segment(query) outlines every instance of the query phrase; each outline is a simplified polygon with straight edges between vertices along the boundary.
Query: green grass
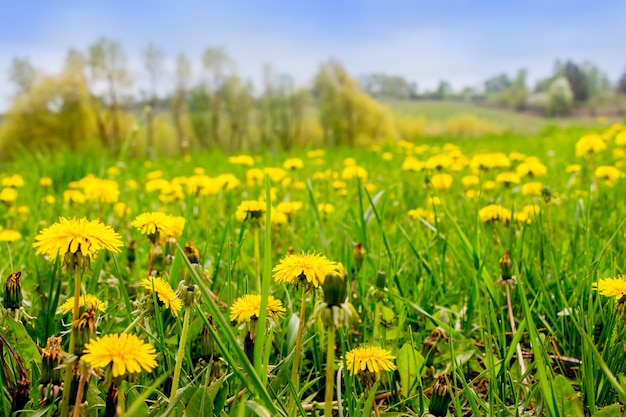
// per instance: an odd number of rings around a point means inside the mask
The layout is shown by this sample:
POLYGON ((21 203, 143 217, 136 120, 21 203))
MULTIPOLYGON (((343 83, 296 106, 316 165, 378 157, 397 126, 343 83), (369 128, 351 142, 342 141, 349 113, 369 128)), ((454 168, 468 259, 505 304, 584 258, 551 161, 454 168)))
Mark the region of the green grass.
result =
MULTIPOLYGON (((36 255, 32 245, 35 236, 61 216, 99 218, 121 234, 125 249, 116 256, 100 254, 83 277, 83 287, 106 303, 106 311, 98 315, 98 334, 119 333, 135 322, 130 330, 157 349, 157 368, 124 377, 117 383, 130 415, 205 415, 236 416, 324 415, 327 353, 334 355, 333 408, 342 415, 420 416, 427 412, 437 383, 451 392, 449 415, 522 416, 586 416, 619 415, 626 399, 624 305, 593 290, 595 281, 624 274, 624 222, 626 178, 619 178, 612 187, 594 176, 594 168, 603 165, 622 166, 624 160, 613 141, 616 132, 606 136, 608 149, 594 156, 575 156, 575 144, 587 129, 554 127, 532 135, 513 134, 458 140, 451 146, 441 139, 422 140, 428 149, 387 143, 371 149, 334 149, 322 157, 308 158, 305 152, 257 155, 254 167, 231 165, 224 154, 199 154, 187 159, 120 160, 109 154, 26 157, 7 163, 0 181, 17 172, 26 180, 15 201, 0 206, 3 229, 19 230, 23 239, 0 245, 2 276, 21 269, 24 308, 22 312, 4 311, 0 323, 4 372, 0 372, 1 415, 10 415, 18 382, 26 375, 33 384, 21 415, 52 413, 58 402, 42 403, 38 388, 43 369, 40 350, 49 336, 63 334, 71 317, 55 311, 72 293, 72 281, 62 264, 36 255), (186 218, 185 231, 176 242, 162 243, 163 259, 155 261, 155 269, 176 289, 180 281, 197 287, 198 305, 176 317, 138 284, 147 274, 151 244, 130 222, 138 215, 155 209, 186 218), (326 309, 322 287, 309 291, 273 281, 271 269, 290 252, 316 252, 343 264, 348 297, 342 306, 326 309), (517 152, 537 157, 547 169, 546 177, 522 176, 519 184, 490 186, 501 172, 514 171, 522 162, 513 160, 509 168, 473 169, 471 161, 478 152, 517 152), (63 192, 89 173, 119 183, 119 200, 129 211, 115 210, 113 202, 70 203, 63 200, 63 192), (255 323, 231 323, 229 306, 243 294, 271 295, 283 303, 286 317, 276 320, 263 313, 255 323), (382 347, 395 356, 396 371, 354 375, 347 369, 346 352, 364 344, 382 347), (271 213, 260 218, 261 226, 237 221, 234 215, 241 201, 261 199, 272 213, 282 201, 301 202, 302 207, 273 225, 271 213), (303 159, 304 167, 261 182, 247 182, 251 168, 280 167, 288 156, 303 159), (453 156, 457 164, 441 170, 412 172, 401 169, 409 155, 423 162, 443 152, 453 156), (304 303, 306 314, 298 385, 290 379, 300 307, 304 303), (500 281, 500 257, 509 250, 517 284, 508 293, 500 281), (510 217, 484 222, 480 210, 491 204, 510 210, 510 217), (478 196, 470 198, 461 180, 466 174, 479 176, 478 196), (200 265, 192 265, 182 248, 191 240, 200 251, 200 265), (522 184, 538 181, 547 187, 543 195, 523 195, 522 184), (146 186, 157 169, 168 186, 160 191, 147 191, 146 186), (328 346, 328 320, 334 313, 339 320, 334 345, 328 346), (439 174, 453 175, 450 189, 434 189, 439 174), (367 177, 350 177, 349 158, 365 170, 367 177), (523 221, 515 218, 529 205, 538 205, 539 212, 523 221), (431 211, 432 218, 413 218, 407 213, 416 207, 431 211), (175 363, 181 368, 178 392, 170 392, 175 363), (244 347, 246 335, 256 326, 256 345, 244 347), (579 174, 566 173, 566 167, 575 163, 583 166, 579 174), (52 177, 52 188, 38 185, 42 176, 52 177), (353 250, 361 242, 366 252, 362 260, 353 250), (333 210, 325 211, 319 204, 332 204, 333 210), (203 184, 199 190, 189 186, 194 181, 203 184), (189 336, 181 342, 183 327, 189 336)), ((102 415, 109 383, 107 367, 90 378, 83 414, 102 415)), ((432 116, 450 114, 433 106, 432 116)))

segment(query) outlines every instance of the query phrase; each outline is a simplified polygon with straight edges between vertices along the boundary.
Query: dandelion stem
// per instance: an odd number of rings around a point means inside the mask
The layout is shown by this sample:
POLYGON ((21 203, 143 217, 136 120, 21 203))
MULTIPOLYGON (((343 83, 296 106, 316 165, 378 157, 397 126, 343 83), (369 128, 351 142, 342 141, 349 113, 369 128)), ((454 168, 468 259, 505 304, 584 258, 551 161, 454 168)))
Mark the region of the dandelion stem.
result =
POLYGON ((80 417, 80 407, 84 393, 85 384, 86 382, 84 373, 81 371, 79 379, 79 383, 77 391, 75 404, 73 413, 73 417, 80 417))
MULTIPOLYGON (((299 388, 299 363, 301 350, 301 346, 305 322, 306 306, 306 287, 304 284, 302 287, 301 308, 298 327, 295 344, 293 363, 291 373, 291 381, 294 387, 294 391, 297 395, 299 388)), ((292 397, 289 403, 290 416, 295 410, 295 402, 299 398, 292 397)))
POLYGON ((183 359, 189 328, 191 312, 191 307, 185 307, 185 313, 182 332, 177 354, 175 367, 169 401, 171 405, 175 398, 178 387, 182 365, 183 359))
POLYGON ((254 232, 254 253, 256 265, 256 277, 257 291, 261 292, 261 263, 260 248, 259 227, 255 227, 254 232))
MULTIPOLYGON (((74 303, 72 315, 69 349, 68 352, 68 358, 72 360, 75 350, 77 328, 73 325, 74 321, 78 319, 79 315, 80 301, 81 279, 82 269, 76 267, 74 275, 74 282, 75 286, 74 291, 74 303)), ((65 367, 64 386, 61 404, 60 415, 62 417, 69 417, 69 403, 70 389, 72 378, 72 370, 74 363, 70 361, 68 361, 65 367)))
POLYGON ((334 322, 331 320, 328 332, 326 365, 326 379, 325 396, 324 417, 332 417, 333 404, 332 403, 333 396, 334 374, 335 344, 335 329, 334 322))
MULTIPOLYGON (((510 287, 509 285, 505 285, 506 291, 508 312, 512 331, 514 335, 517 332, 515 322, 511 300, 510 287)), ((524 379, 522 380, 526 387, 527 393, 528 391, 527 381, 525 376, 526 372, 526 368, 521 347, 519 343, 517 343, 516 349, 521 375, 524 379)))

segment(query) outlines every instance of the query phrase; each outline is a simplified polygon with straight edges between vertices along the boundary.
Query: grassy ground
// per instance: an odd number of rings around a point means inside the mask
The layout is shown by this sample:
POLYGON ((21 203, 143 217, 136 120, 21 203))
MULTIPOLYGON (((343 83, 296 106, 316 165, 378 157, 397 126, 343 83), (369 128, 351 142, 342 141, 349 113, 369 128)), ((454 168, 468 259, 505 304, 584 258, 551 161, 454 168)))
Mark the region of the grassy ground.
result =
POLYGON ((428 412, 437 416, 620 416, 626 399, 623 304, 626 282, 620 275, 624 272, 624 148, 616 138, 619 131, 602 129, 588 139, 596 151, 576 153, 576 145, 586 130, 560 129, 526 138, 512 135, 447 143, 441 140, 393 143, 369 148, 257 155, 232 161, 222 154, 198 154, 184 159, 120 160, 109 154, 26 157, 6 164, 0 194, 2 276, 20 269, 22 302, 5 290, 0 330, 3 337, 0 416, 24 409, 20 415, 52 415, 60 402, 58 377, 51 381, 48 351, 39 350, 50 336, 63 335, 62 350, 69 351, 71 313, 58 307, 72 298, 76 287, 101 299, 104 311, 95 308, 91 337, 129 332, 155 348, 157 360, 153 366, 113 377, 111 364, 82 361, 84 415, 102 415, 112 385, 127 416, 197 415, 242 416, 421 416, 428 412), (67 243, 86 230, 52 239, 63 257, 37 255, 32 245, 41 231, 59 221, 59 216, 102 220, 120 234, 123 247, 118 255, 101 250, 81 276, 70 273, 63 265, 77 248, 67 243), (162 211, 185 219, 182 231, 163 222, 161 239, 132 224, 139 214, 162 211), (303 261, 294 262, 290 282, 280 282, 275 267, 301 253, 320 253, 343 267, 311 268, 303 261), (139 284, 152 272, 178 291, 178 295, 139 284), (18 382, 30 380, 32 387, 18 403, 18 382), (243 296, 260 294, 260 304, 237 304, 243 296), (614 294, 600 294, 593 285, 608 282, 614 294), (262 309, 272 295, 285 309, 262 309), (350 367, 351 354, 360 356, 366 369, 350 367), (338 282, 326 277, 331 270, 343 277, 338 282), (333 286, 308 284, 326 278, 333 286), (199 253, 182 248, 192 241, 199 253), (6 300, 23 304, 17 311, 6 300), (182 307, 173 308, 180 295, 182 307))

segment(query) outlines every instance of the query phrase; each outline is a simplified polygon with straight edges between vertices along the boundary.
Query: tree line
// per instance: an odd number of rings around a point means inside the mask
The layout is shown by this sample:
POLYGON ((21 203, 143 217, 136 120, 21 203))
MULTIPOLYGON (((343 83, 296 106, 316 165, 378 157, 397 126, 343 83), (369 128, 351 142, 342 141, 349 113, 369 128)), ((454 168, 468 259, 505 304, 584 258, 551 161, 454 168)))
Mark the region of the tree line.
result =
POLYGON ((264 67, 261 91, 256 94, 251 82, 243 79, 236 73, 233 61, 222 48, 207 48, 199 59, 201 70, 194 75, 192 62, 184 53, 177 56, 173 75, 165 72, 165 55, 160 48, 151 44, 142 53, 146 88, 139 99, 132 96, 132 85, 127 56, 119 42, 103 37, 83 51, 71 49, 67 54, 63 68, 59 74, 45 74, 39 71, 26 59, 15 58, 8 73, 16 89, 12 105, 3 117, 0 127, 0 150, 6 153, 16 148, 49 149, 64 147, 79 151, 95 146, 100 146, 138 154, 155 151, 186 154, 192 149, 219 149, 228 152, 264 149, 287 149, 309 143, 320 145, 352 145, 395 136, 391 111, 362 90, 339 62, 332 60, 322 63, 311 87, 299 87, 290 76, 279 73, 270 66, 264 67), (167 94, 158 95, 159 85, 173 85, 167 94))
POLYGON ((369 74, 355 81, 338 61, 330 60, 321 64, 312 84, 305 87, 296 85, 292 77, 278 72, 269 65, 264 68, 260 90, 237 74, 234 63, 224 49, 211 47, 193 61, 183 53, 178 55, 172 70, 166 71, 166 55, 157 45, 149 44, 142 53, 144 88, 137 98, 128 64, 128 58, 121 44, 109 38, 102 38, 83 50, 70 49, 59 74, 48 74, 38 70, 26 59, 15 57, 8 72, 16 91, 11 107, 2 117, 0 127, 0 150, 3 154, 19 149, 30 150, 64 148, 81 151, 97 146, 140 155, 153 152, 186 154, 193 149, 220 149, 226 152, 286 149, 302 145, 353 146, 382 139, 408 138, 424 131, 423 122, 394 116, 382 99, 465 99, 518 110, 536 106, 549 115, 564 115, 577 105, 596 105, 612 94, 626 94, 626 72, 614 86, 597 67, 589 63, 557 62, 553 74, 530 89, 523 69, 514 78, 502 73, 486 80, 480 88, 466 88, 456 93, 445 80, 433 91, 419 92, 417 84, 399 76, 369 74))

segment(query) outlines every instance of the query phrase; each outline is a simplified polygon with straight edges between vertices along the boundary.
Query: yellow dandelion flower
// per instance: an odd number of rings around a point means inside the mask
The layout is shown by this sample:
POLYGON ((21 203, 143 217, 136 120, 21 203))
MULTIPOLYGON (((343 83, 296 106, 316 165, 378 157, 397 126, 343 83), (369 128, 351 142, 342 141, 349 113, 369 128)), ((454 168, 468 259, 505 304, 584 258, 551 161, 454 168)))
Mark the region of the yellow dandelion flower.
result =
POLYGON ((268 175, 271 181, 275 183, 281 182, 287 175, 286 170, 285 172, 282 168, 272 167, 267 167, 263 169, 263 173, 268 175))
POLYGON ((505 172, 498 174, 496 177, 496 182, 502 183, 506 186, 508 186, 512 184, 518 184, 521 182, 519 176, 516 174, 512 172, 505 172))
POLYGON ((276 208, 276 210, 285 214, 289 216, 298 211, 302 209, 303 205, 304 204, 300 201, 286 201, 279 203, 276 208))
POLYGON ((510 210, 498 205, 493 204, 485 207, 479 210, 479 216, 482 222, 486 223, 489 222, 494 222, 500 220, 502 220, 506 222, 510 221, 511 215, 510 210))
POLYGON ((127 373, 136 373, 140 372, 142 368, 150 373, 157 365, 155 348, 152 345, 145 343, 135 335, 125 334, 112 334, 96 338, 85 345, 84 355, 80 358, 94 367, 104 367, 112 363, 112 373, 113 377, 121 376, 127 373))
POLYGON ((271 216, 271 224, 274 226, 280 226, 285 224, 288 222, 288 218, 286 214, 282 212, 278 211, 272 211, 271 216))
POLYGON ((372 373, 377 373, 383 371, 391 371, 396 369, 396 367, 392 361, 396 358, 390 354, 392 353, 385 349, 379 347, 366 345, 358 347, 346 353, 346 365, 351 375, 355 375, 366 370, 372 373))
POLYGON ((284 258, 274 267, 273 271, 276 282, 281 283, 289 283, 297 285, 304 283, 317 287, 323 283, 327 274, 334 271, 336 266, 336 262, 330 260, 324 256, 313 253, 303 253, 288 255, 284 258))
POLYGON ((449 174, 436 174, 431 177, 430 181, 433 186, 436 190, 448 190, 452 186, 453 180, 453 176, 449 174))
POLYGON ((73 189, 68 190, 64 191, 63 196, 65 204, 66 203, 76 203, 81 204, 85 202, 86 200, 85 196, 81 191, 73 189))
POLYGON ((232 156, 228 158, 228 162, 235 165, 250 166, 254 165, 254 158, 248 155, 240 155, 238 156, 232 156))
POLYGON ((304 167, 304 165, 303 161, 299 158, 288 158, 283 164, 283 168, 287 170, 295 170, 300 169, 304 167))
POLYGON ((392 161, 393 159, 393 154, 389 152, 384 152, 382 155, 382 159, 385 161, 392 161))
POLYGON ((73 218, 69 219, 61 217, 58 222, 43 230, 35 237, 35 241, 32 246, 37 249, 37 254, 48 255, 53 261, 59 253, 60 257, 66 254, 75 254, 80 253, 89 260, 93 260, 99 250, 105 249, 115 253, 120 253, 120 248, 123 244, 118 233, 113 230, 110 226, 106 226, 98 220, 89 221, 85 218, 77 219, 73 218))
POLYGON ((332 204, 326 203, 322 203, 318 204, 318 210, 320 213, 329 214, 333 213, 335 212, 335 208, 332 204))
POLYGON ((445 154, 438 154, 430 157, 425 163, 425 167, 430 170, 436 169, 437 170, 442 170, 447 168, 451 166, 453 161, 451 157, 445 154))
MULTIPOLYGON (((239 323, 248 322, 259 318, 261 306, 261 295, 252 295, 248 294, 236 299, 230 309, 230 320, 239 323)), ((283 306, 281 301, 276 299, 270 294, 267 301, 267 317, 271 319, 282 319, 286 310, 283 306)))
POLYGON ((249 186, 259 186, 263 184, 264 176, 264 174, 262 170, 257 168, 252 168, 246 171, 246 181, 249 186))
POLYGON ((601 136, 597 134, 589 134, 581 137, 575 146, 576 148, 576 155, 581 156, 588 155, 600 152, 606 149, 606 145, 601 136))
POLYGON ((113 203, 117 202, 120 192, 118 183, 112 180, 98 178, 93 176, 88 176, 79 181, 81 187, 87 201, 103 203, 113 203))
POLYGON ((356 177, 358 177, 362 182, 366 182, 368 178, 368 174, 366 170, 360 166, 354 165, 347 165, 342 171, 341 175, 342 179, 346 180, 350 180, 356 177))
POLYGON ((167 282, 161 278, 149 277, 144 279, 139 284, 147 290, 148 294, 153 290, 156 292, 157 298, 160 304, 162 303, 167 309, 168 307, 175 318, 182 309, 182 302, 178 297, 175 292, 167 282))
POLYGON ((404 161, 401 167, 402 170, 407 171, 415 171, 413 172, 422 171, 424 168, 425 164, 416 158, 412 156, 407 156, 404 161))
POLYGON ((470 188, 479 184, 480 180, 478 176, 472 175, 467 175, 463 177, 461 181, 464 187, 466 188, 470 188))
POLYGON ((265 204, 260 202, 256 200, 249 200, 247 201, 243 201, 237 208, 235 215, 237 221, 242 222, 255 219, 260 220, 262 216, 265 211, 265 204))
POLYGON ((15 201, 18 195, 18 193, 16 189, 9 187, 5 188, 3 188, 0 192, 0 201, 4 203, 11 203, 15 201))
POLYGON ((522 184, 521 191, 523 196, 541 196, 543 188, 543 184, 540 182, 530 182, 523 185, 522 184))
MULTIPOLYGON (((105 304, 95 296, 91 294, 85 294, 80 297, 80 301, 79 306, 84 306, 88 309, 98 310, 105 313, 106 309, 105 304)), ((58 310, 63 314, 65 314, 72 311, 74 306, 74 298, 76 297, 71 297, 58 307, 58 310)))
POLYGON ((132 226, 136 227, 143 234, 147 235, 150 240, 154 243, 172 237, 176 239, 182 235, 185 223, 185 218, 183 217, 168 215, 162 212, 149 212, 138 215, 132 223, 132 226))
POLYGON ((601 294, 607 297, 615 297, 619 299, 626 295, 626 276, 620 275, 616 278, 609 278, 601 279, 597 282, 593 283, 593 287, 601 294))
POLYGON ((2 186, 7 187, 23 187, 25 183, 23 178, 20 174, 15 174, 11 176, 3 179, 1 183, 2 186))
POLYGON ((316 150, 312 150, 307 152, 307 157, 312 159, 324 157, 325 153, 325 150, 323 149, 318 149, 316 150))
POLYGON ((623 173, 617 168, 613 166, 600 166, 595 170, 594 174, 596 178, 603 179, 608 186, 614 186, 618 179, 622 177, 623 173))
POLYGON ((40 186, 44 187, 48 187, 52 186, 52 179, 49 177, 41 177, 39 181, 40 186))
POLYGON ((9 229, 5 229, 1 231, 0 232, 0 242, 12 242, 23 239, 22 238, 22 236, 20 232, 13 230, 9 229))
POLYGON ((422 219, 432 224, 435 222, 435 213, 431 210, 420 208, 416 208, 418 209, 413 209, 408 211, 408 216, 412 218, 414 220, 418 220, 422 219))

